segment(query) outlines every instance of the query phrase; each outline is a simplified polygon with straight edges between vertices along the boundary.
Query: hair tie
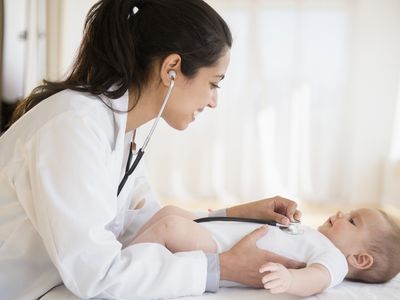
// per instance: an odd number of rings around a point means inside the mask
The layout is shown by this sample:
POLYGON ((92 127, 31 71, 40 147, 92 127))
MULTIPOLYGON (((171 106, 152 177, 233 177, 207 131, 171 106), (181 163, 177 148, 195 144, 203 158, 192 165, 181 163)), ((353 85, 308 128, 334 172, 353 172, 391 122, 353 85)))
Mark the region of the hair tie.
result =
POLYGON ((135 0, 131 2, 132 8, 132 10, 128 17, 128 19, 135 15, 135 14, 139 12, 138 11, 142 9, 144 5, 144 0, 135 0))

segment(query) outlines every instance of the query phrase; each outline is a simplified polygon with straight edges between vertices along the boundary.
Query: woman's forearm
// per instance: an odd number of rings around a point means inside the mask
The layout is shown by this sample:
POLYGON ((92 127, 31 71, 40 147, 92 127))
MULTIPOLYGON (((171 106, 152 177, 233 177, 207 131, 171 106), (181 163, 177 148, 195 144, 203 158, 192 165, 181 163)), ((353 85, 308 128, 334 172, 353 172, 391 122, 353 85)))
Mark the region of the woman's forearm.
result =
POLYGON ((249 207, 249 203, 244 203, 246 204, 243 204, 227 208, 226 211, 226 215, 229 217, 239 217, 237 218, 244 217, 252 217, 251 211, 250 211, 249 207))

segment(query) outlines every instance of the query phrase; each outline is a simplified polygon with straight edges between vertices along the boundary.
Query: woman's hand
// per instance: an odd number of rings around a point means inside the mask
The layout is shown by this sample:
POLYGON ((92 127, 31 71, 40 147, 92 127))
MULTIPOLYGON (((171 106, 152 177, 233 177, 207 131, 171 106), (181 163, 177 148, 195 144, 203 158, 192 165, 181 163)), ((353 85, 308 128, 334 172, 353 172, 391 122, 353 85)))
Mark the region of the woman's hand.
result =
POLYGON ((297 208, 297 203, 293 201, 279 196, 275 196, 275 197, 247 203, 236 206, 229 208, 227 208, 226 212, 227 216, 232 217, 239 217, 261 219, 268 219, 273 220, 281 224, 287 224, 291 221, 300 220, 301 212, 297 208))
POLYGON ((256 245, 256 241, 267 233, 268 227, 266 226, 262 226, 247 235, 229 250, 220 254, 219 253, 220 263, 220 279, 233 281, 241 283, 251 287, 262 288, 263 286, 262 278, 265 274, 260 273, 260 267, 268 262, 274 262, 282 264, 288 268, 293 269, 305 267, 305 263, 298 262, 281 256, 274 253, 259 249, 256 245))

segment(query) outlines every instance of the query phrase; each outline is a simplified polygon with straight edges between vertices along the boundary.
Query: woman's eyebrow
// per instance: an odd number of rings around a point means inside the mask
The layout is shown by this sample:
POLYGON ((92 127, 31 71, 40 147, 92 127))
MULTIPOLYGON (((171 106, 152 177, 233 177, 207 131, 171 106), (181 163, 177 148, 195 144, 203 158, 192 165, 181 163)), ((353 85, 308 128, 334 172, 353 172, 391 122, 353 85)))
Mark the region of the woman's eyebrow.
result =
POLYGON ((214 76, 216 77, 220 77, 220 80, 223 80, 225 77, 225 75, 223 74, 219 75, 214 76))

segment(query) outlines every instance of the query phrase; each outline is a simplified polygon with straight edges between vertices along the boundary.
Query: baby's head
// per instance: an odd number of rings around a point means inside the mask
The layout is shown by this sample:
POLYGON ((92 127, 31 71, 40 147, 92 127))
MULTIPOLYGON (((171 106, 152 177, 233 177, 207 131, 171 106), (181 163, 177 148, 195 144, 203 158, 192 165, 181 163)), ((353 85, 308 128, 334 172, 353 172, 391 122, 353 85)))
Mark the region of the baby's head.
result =
POLYGON ((390 217, 384 212, 379 210, 363 208, 351 212, 346 214, 339 212, 335 215, 329 217, 327 221, 318 228, 319 231, 331 240, 336 247, 345 255, 349 266, 349 271, 346 278, 352 280, 370 283, 380 283, 388 281, 398 274, 400 267, 398 260, 400 253, 400 226, 390 217))

